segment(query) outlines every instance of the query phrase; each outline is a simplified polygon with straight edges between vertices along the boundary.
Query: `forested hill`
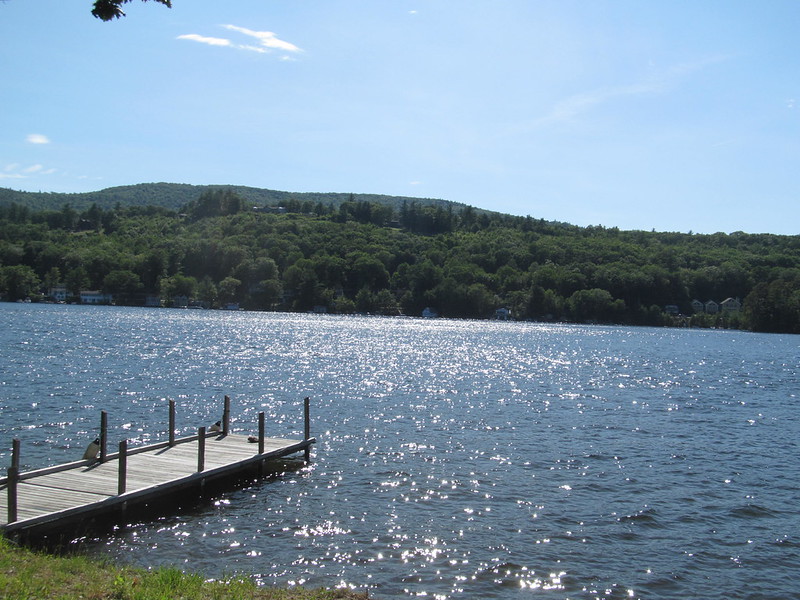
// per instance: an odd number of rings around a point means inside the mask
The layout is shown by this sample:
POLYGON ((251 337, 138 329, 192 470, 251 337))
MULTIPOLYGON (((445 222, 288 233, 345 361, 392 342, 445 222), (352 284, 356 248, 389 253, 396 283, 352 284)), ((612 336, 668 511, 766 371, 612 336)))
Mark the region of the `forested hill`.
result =
POLYGON ((428 307, 445 317, 474 318, 510 317, 527 320, 748 328, 757 331, 800 333, 800 236, 736 233, 707 235, 629 231, 600 227, 578 227, 525 217, 516 217, 448 204, 428 205, 407 198, 399 207, 349 196, 339 204, 291 198, 278 206, 253 208, 253 201, 228 188, 203 191, 175 210, 157 206, 126 206, 120 201, 106 209, 95 203, 81 211, 63 202, 59 209, 35 210, 19 203, 0 204, 0 299, 43 301, 61 289, 68 301, 78 301, 85 290, 95 291, 83 301, 138 305, 217 307, 236 304, 245 309, 419 315, 428 307))
POLYGON ((234 193, 251 206, 287 206, 290 202, 320 204, 337 208, 345 201, 359 201, 382 204, 399 211, 403 203, 414 202, 420 205, 444 206, 452 205, 460 210, 465 205, 438 199, 427 199, 370 194, 326 193, 309 192, 297 193, 233 185, 197 185, 166 183, 148 183, 126 186, 114 187, 92 192, 80 193, 55 193, 18 191, 0 187, 0 205, 17 204, 36 211, 59 210, 65 205, 81 212, 95 205, 105 211, 118 207, 137 207, 156 206, 176 211, 211 190, 225 190, 234 193))

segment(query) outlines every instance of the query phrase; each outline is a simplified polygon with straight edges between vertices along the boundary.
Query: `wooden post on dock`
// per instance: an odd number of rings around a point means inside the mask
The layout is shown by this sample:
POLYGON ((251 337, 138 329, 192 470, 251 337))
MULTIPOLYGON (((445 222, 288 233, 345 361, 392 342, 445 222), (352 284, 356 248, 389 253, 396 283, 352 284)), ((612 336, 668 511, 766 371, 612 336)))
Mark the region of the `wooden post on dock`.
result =
MULTIPOLYGON (((306 397, 304 400, 304 440, 306 441, 310 439, 310 398, 306 397)), ((310 444, 305 447, 304 456, 306 463, 310 462, 310 444)))
POLYGON ((259 429, 258 450, 259 454, 263 454, 264 450, 265 432, 265 414, 262 410, 259 414, 259 429))
POLYGON ((206 427, 200 427, 198 434, 198 450, 197 471, 201 473, 204 469, 204 456, 205 452, 206 432, 206 427))
POLYGON ((12 450, 11 465, 7 472, 7 483, 8 491, 7 506, 8 510, 7 519, 8 523, 14 523, 17 519, 17 506, 18 500, 17 489, 17 485, 19 477, 20 451, 20 441, 17 437, 12 440, 12 450))
POLYGON ((100 462, 103 463, 106 461, 107 451, 107 412, 103 409, 101 412, 100 439, 100 462))
POLYGON ((222 426, 222 433, 225 437, 229 434, 230 420, 230 400, 229 396, 225 395, 224 398, 223 423, 222 426))
POLYGON ((173 447, 175 444, 175 401, 170 399, 169 404, 169 447, 173 447))
POLYGON ((19 471, 20 459, 20 441, 17 437, 12 440, 12 454, 11 467, 15 468, 19 471))
POLYGON ((13 523, 17 521, 17 504, 18 500, 17 487, 19 476, 19 472, 18 467, 13 466, 8 469, 7 476, 7 489, 8 493, 7 506, 8 511, 7 518, 7 523, 13 523))
POLYGON ((119 441, 118 475, 118 495, 123 495, 126 491, 127 460, 127 440, 119 441))

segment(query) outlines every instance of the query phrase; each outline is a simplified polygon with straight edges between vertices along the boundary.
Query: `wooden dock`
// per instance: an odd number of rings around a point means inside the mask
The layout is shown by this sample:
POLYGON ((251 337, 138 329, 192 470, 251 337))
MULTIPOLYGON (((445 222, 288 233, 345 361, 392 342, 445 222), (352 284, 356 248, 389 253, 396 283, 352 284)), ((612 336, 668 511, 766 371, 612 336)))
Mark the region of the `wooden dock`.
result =
MULTIPOLYGON (((229 433, 229 400, 226 396, 226 405, 221 431, 209 433, 200 427, 197 435, 181 438, 169 434, 169 441, 128 449, 125 440, 119 444, 119 452, 108 454, 103 446, 100 457, 22 473, 18 472, 18 442, 15 441, 15 455, 7 477, 0 479, 0 530, 9 534, 36 531, 54 530, 82 520, 104 517, 189 490, 202 491, 208 484, 234 480, 250 473, 261 474, 267 461, 303 452, 308 462, 310 447, 316 440, 309 435, 308 398, 305 402, 305 435, 303 439, 289 439, 264 436, 264 414, 259 413, 258 436, 233 435, 229 433)), ((174 403, 170 404, 170 432, 174 431, 174 403)))

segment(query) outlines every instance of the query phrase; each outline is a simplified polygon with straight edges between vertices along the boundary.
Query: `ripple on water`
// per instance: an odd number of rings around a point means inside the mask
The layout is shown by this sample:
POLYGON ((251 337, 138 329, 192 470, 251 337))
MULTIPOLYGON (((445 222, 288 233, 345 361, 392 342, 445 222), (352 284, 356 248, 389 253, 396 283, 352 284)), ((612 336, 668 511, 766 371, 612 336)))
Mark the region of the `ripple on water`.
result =
POLYGON ((258 411, 265 411, 271 436, 302 432, 302 397, 312 396, 312 433, 319 438, 310 467, 276 467, 274 477, 157 518, 130 524, 87 545, 91 552, 142 565, 175 564, 217 576, 241 570, 265 585, 354 586, 369 589, 376 598, 426 595, 435 598, 676 598, 792 597, 796 590, 790 574, 798 562, 797 492, 799 420, 794 416, 800 354, 795 338, 729 332, 245 313, 3 305, 6 328, 0 332, 0 365, 14 365, 2 373, 4 432, 23 441, 23 463, 33 468, 71 459, 97 427, 99 409, 109 410, 112 438, 153 441, 164 436, 167 399, 176 399, 181 432, 217 420, 222 394, 232 395, 236 431, 251 431, 258 411))

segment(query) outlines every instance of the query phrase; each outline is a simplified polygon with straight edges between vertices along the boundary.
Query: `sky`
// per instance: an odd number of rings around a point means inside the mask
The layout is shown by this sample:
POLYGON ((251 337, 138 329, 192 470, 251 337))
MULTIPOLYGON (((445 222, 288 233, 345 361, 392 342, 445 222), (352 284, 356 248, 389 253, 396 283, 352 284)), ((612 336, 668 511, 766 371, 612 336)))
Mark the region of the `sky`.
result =
POLYGON ((516 215, 627 230, 800 234, 800 2, 736 0, 173 0, 173 7, 135 0, 124 6, 127 17, 106 23, 91 16, 92 0, 0 0, 0 186, 24 191, 84 192, 140 183, 232 184, 294 192, 368 193, 443 199, 516 215))

